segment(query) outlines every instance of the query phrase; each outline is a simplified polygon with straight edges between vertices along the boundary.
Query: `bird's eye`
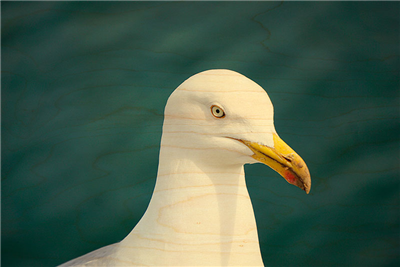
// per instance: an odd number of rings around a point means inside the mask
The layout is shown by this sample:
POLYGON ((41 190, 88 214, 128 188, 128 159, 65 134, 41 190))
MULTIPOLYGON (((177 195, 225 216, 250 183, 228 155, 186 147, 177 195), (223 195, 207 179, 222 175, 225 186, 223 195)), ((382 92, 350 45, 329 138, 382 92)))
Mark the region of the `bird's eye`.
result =
POLYGON ((212 105, 211 108, 211 112, 213 116, 217 118, 221 118, 225 117, 225 113, 222 108, 218 107, 220 106, 212 105))

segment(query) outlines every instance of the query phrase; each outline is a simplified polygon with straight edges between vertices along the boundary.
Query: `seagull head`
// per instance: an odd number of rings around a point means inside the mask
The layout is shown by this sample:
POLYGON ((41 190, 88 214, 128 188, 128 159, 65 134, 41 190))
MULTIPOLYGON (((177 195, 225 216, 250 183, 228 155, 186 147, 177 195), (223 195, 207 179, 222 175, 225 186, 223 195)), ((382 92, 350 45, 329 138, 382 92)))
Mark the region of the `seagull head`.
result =
POLYGON ((273 118, 273 106, 269 97, 265 90, 252 80, 236 72, 228 70, 209 70, 197 74, 184 81, 169 97, 165 110, 162 142, 162 146, 179 149, 188 158, 192 157, 199 164, 210 166, 235 166, 260 162, 266 164, 280 174, 285 180, 309 193, 311 185, 310 173, 303 159, 279 137, 275 130, 273 118))

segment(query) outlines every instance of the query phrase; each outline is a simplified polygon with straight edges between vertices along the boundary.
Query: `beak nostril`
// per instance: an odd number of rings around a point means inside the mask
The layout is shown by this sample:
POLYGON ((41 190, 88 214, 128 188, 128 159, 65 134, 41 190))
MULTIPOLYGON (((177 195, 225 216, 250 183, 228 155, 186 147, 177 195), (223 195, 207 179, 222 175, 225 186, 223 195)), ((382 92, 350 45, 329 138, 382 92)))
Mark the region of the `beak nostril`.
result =
POLYGON ((288 157, 282 156, 284 159, 291 163, 292 161, 292 159, 288 157))

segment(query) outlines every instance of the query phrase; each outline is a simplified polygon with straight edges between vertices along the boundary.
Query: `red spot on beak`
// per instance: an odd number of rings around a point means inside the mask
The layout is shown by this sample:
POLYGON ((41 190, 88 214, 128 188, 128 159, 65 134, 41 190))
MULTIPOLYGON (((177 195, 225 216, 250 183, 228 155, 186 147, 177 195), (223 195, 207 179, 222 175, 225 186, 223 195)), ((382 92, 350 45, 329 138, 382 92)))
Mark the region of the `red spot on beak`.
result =
POLYGON ((291 172, 289 171, 285 171, 284 176, 287 181, 291 184, 295 184, 296 180, 296 179, 295 175, 291 172))

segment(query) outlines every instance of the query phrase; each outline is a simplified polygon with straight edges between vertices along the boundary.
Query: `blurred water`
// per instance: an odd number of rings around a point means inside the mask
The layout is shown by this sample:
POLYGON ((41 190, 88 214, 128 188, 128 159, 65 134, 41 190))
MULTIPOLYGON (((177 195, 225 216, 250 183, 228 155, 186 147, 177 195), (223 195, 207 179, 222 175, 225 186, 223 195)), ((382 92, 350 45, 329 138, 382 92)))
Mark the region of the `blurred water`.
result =
POLYGON ((313 185, 310 196, 288 184, 269 168, 260 164, 246 166, 247 182, 255 210, 264 262, 269 266, 398 266, 400 262, 399 165, 399 20, 400 2, 14 2, 1 2, 2 49, 2 266, 53 266, 97 248, 120 240, 129 233, 145 211, 155 182, 164 106, 170 93, 189 76, 206 69, 221 68, 236 70, 257 82, 268 92, 275 108, 275 125, 279 135, 305 159, 311 172, 313 185))

